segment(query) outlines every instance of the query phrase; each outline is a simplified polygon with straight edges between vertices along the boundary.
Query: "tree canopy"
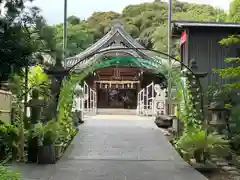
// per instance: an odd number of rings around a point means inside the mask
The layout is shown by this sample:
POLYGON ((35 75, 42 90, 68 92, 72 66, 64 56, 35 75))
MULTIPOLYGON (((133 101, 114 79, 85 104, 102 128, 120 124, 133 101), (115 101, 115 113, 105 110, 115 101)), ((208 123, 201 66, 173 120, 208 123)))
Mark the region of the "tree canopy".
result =
MULTIPOLYGON (((157 0, 151 3, 144 3, 137 5, 130 5, 124 8, 121 14, 112 11, 106 12, 95 12, 86 20, 81 20, 75 16, 71 16, 67 19, 69 24, 68 31, 68 57, 79 53, 87 47, 95 42, 106 34, 114 21, 119 20, 123 23, 125 28, 130 35, 135 38, 146 48, 152 48, 163 52, 167 52, 167 31, 168 9, 168 5, 165 1, 157 0)), ((181 2, 173 0, 173 20, 184 20, 207 21, 225 21, 226 15, 223 10, 217 9, 209 5, 201 5, 181 2)), ((62 25, 58 25, 54 26, 57 32, 57 37, 60 43, 62 36, 62 25)), ((173 46, 172 55, 178 55, 178 42, 174 42, 173 46)))
POLYGON ((240 22, 240 0, 235 0, 231 2, 230 5, 228 20, 231 22, 240 22))
POLYGON ((0 77, 0 81, 8 80, 9 76, 12 72, 19 72, 23 69, 21 68, 34 62, 38 53, 50 53, 56 50, 56 45, 54 42, 54 37, 52 33, 51 28, 46 25, 44 18, 40 15, 40 11, 37 7, 33 7, 29 8, 24 6, 25 1, 21 0, 10 0, 8 1, 0 1, 0 6, 4 8, 4 16, 0 16, 0 77))
MULTIPOLYGON (((40 10, 36 7, 28 8, 24 6, 23 0, 10 0, 5 3, 0 0, 0 6, 4 5, 6 10, 5 16, 0 17, 0 55, 1 59, 0 64, 1 75, 0 80, 4 80, 8 78, 9 74, 13 71, 18 71, 28 63, 40 58, 42 53, 46 53, 52 56, 56 59, 60 59, 61 57, 63 34, 63 24, 59 24, 52 26, 47 25, 44 19, 40 14, 40 10)), ((165 1, 155 0, 154 2, 128 6, 123 9, 122 13, 117 13, 112 11, 104 12, 94 12, 88 19, 83 20, 75 16, 69 16, 68 19, 67 56, 74 56, 82 51, 105 35, 109 30, 114 21, 119 20, 122 22, 127 32, 141 44, 145 47, 155 49, 163 52, 167 52, 167 33, 168 5, 165 1)), ((194 4, 173 0, 173 20, 217 21, 224 21, 228 20, 236 22, 238 8, 235 4, 240 0, 235 1, 231 4, 230 13, 232 20, 228 19, 223 10, 217 9, 209 5, 202 5, 194 4)), ((177 56, 179 52, 179 47, 178 42, 174 42, 171 55, 177 56)))
MULTIPOLYGON (((234 80, 233 83, 225 85, 232 88, 230 89, 237 89, 238 92, 240 88, 240 81, 239 83, 240 73, 240 55, 238 52, 237 56, 239 57, 230 57, 225 60, 228 63, 232 65, 228 68, 217 70, 221 77, 226 79, 230 79, 234 80)), ((231 22, 235 22, 239 23, 240 21, 240 0, 235 0, 231 2, 229 12, 227 19, 231 22)), ((231 46, 240 44, 240 35, 238 34, 236 35, 234 34, 227 37, 220 41, 221 44, 227 46, 231 46)))

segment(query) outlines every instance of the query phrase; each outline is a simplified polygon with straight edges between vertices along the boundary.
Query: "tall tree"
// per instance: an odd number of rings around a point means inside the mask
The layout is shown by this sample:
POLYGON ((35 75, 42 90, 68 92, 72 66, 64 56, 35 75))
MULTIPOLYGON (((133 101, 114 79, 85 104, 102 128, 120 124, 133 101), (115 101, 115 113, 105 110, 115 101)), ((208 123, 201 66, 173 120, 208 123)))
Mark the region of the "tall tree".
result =
POLYGON ((119 14, 115 12, 110 11, 108 12, 96 12, 92 14, 93 15, 89 17, 87 21, 88 22, 90 26, 94 27, 96 30, 94 35, 96 39, 98 39, 102 37, 109 29, 113 21, 114 20, 120 18, 120 14, 119 14))
MULTIPOLYGON (((89 45, 89 41, 87 40, 81 40, 81 48, 77 48, 72 39, 78 32, 74 32, 72 29, 77 29, 80 30, 79 35, 84 32, 87 32, 88 36, 93 35, 93 42, 95 42, 106 34, 112 24, 116 20, 121 20, 129 34, 133 37, 144 46, 147 48, 153 48, 167 53, 167 35, 168 5, 165 1, 157 0, 151 3, 144 3, 136 5, 130 5, 124 8, 121 14, 112 11, 108 12, 96 12, 91 15, 86 21, 81 21, 77 23, 79 19, 74 16, 69 16, 69 22, 73 19, 75 23, 69 23, 69 31, 71 35, 69 42, 69 52, 73 52, 80 51, 89 45)), ((226 16, 223 10, 217 9, 209 5, 204 5, 194 4, 173 0, 173 20, 187 20, 210 21, 224 21, 226 16)), ((179 51, 179 44, 174 42, 172 55, 178 55, 179 51)), ((60 41, 62 34, 59 27, 57 28, 58 36, 60 41)), ((82 35, 84 39, 85 35, 83 33, 82 35)))
MULTIPOLYGON (((232 87, 233 88, 240 88, 240 81, 239 83, 240 75, 240 52, 237 52, 236 57, 230 57, 226 59, 226 62, 231 63, 231 67, 224 69, 218 71, 221 77, 236 80, 232 83, 228 85, 232 87)), ((231 2, 230 7, 228 18, 230 21, 235 22, 240 22, 240 0, 235 0, 231 2)), ((235 45, 240 44, 240 35, 236 34, 234 34, 224 39, 220 42, 223 45, 231 46, 235 45)))
POLYGON ((44 20, 40 14, 40 10, 36 7, 28 8, 25 7, 23 1, 11 1, 0 1, 0 5, 5 7, 5 15, 0 17, 0 24, 2 28, 0 32, 0 81, 7 81, 11 72, 19 72, 33 59, 33 55, 38 52, 46 51, 47 41, 51 40, 45 34, 45 38, 43 35, 45 25, 46 25, 44 20))
POLYGON ((80 18, 79 18, 75 16, 69 16, 67 19, 68 22, 72 25, 76 25, 80 23, 80 18))
MULTIPOLYGON (((224 85, 229 91, 228 92, 233 95, 231 102, 234 103, 231 105, 235 104, 234 101, 238 101, 237 97, 236 99, 236 94, 239 92, 240 88, 240 80, 239 82, 240 76, 240 53, 237 49, 236 52, 236 56, 230 57, 225 60, 226 62, 230 64, 228 68, 216 70, 222 78, 230 80, 228 81, 229 83, 225 85, 224 85)), ((240 2, 239 0, 235 0, 231 2, 228 18, 229 21, 236 22, 240 22, 240 12, 239 14, 240 6, 240 2)), ((238 34, 234 34, 220 41, 221 44, 227 46, 235 46, 240 44, 240 35, 238 34)))
MULTIPOLYGON (((67 56, 72 56, 76 55, 85 49, 91 44, 93 43, 94 37, 93 39, 93 34, 83 27, 82 26, 81 24, 74 25, 70 24, 68 27, 67 46, 67 56)), ((54 27, 55 31, 55 34, 57 49, 61 49, 63 44, 62 45, 63 33, 63 27, 62 25, 58 25, 54 27)))
POLYGON ((235 22, 240 22, 240 0, 233 0, 230 4, 229 15, 228 19, 230 20, 228 21, 235 22))

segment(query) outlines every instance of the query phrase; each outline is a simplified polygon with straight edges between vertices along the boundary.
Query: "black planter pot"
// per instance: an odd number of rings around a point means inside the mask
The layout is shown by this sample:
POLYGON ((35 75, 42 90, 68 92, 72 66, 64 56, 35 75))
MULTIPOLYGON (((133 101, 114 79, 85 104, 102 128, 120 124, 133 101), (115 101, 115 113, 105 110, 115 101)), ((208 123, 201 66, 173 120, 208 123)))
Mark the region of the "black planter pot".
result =
POLYGON ((0 160, 3 160, 6 156, 7 155, 5 149, 6 149, 5 146, 0 146, 0 160))
POLYGON ((55 152, 55 148, 53 144, 49 144, 51 145, 45 145, 38 147, 38 164, 55 164, 56 162, 55 152))
POLYGON ((29 139, 28 142, 28 163, 37 163, 38 157, 38 139, 36 138, 31 138, 33 139, 29 139))

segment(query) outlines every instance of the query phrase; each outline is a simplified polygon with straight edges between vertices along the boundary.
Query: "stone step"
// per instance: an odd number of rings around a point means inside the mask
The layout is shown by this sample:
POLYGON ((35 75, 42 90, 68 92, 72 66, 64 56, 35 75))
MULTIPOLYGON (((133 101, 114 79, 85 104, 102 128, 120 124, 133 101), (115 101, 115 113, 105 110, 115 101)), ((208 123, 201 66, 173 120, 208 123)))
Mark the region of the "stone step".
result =
POLYGON ((97 109, 97 114, 100 115, 136 115, 137 112, 136 109, 104 109, 100 108, 102 109, 97 109))

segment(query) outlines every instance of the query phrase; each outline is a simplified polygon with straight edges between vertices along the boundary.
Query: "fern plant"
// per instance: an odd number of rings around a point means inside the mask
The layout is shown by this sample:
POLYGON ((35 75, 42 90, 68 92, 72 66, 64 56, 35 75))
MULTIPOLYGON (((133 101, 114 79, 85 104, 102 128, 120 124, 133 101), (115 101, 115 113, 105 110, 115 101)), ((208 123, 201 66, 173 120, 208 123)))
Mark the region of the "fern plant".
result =
POLYGON ((204 163, 209 159, 210 155, 210 154, 221 155, 227 151, 224 150, 228 149, 228 141, 223 138, 223 136, 216 134, 207 134, 206 131, 202 130, 198 128, 189 128, 187 132, 183 134, 177 142, 176 144, 179 149, 184 156, 185 160, 190 161, 191 158, 193 158, 199 163, 204 163))
POLYGON ((38 139, 38 145, 41 146, 53 144, 57 138, 58 134, 58 130, 59 128, 58 124, 55 120, 51 120, 53 121, 50 121, 45 124, 38 122, 38 123, 35 127, 33 131, 32 136, 33 138, 37 137, 38 139))

